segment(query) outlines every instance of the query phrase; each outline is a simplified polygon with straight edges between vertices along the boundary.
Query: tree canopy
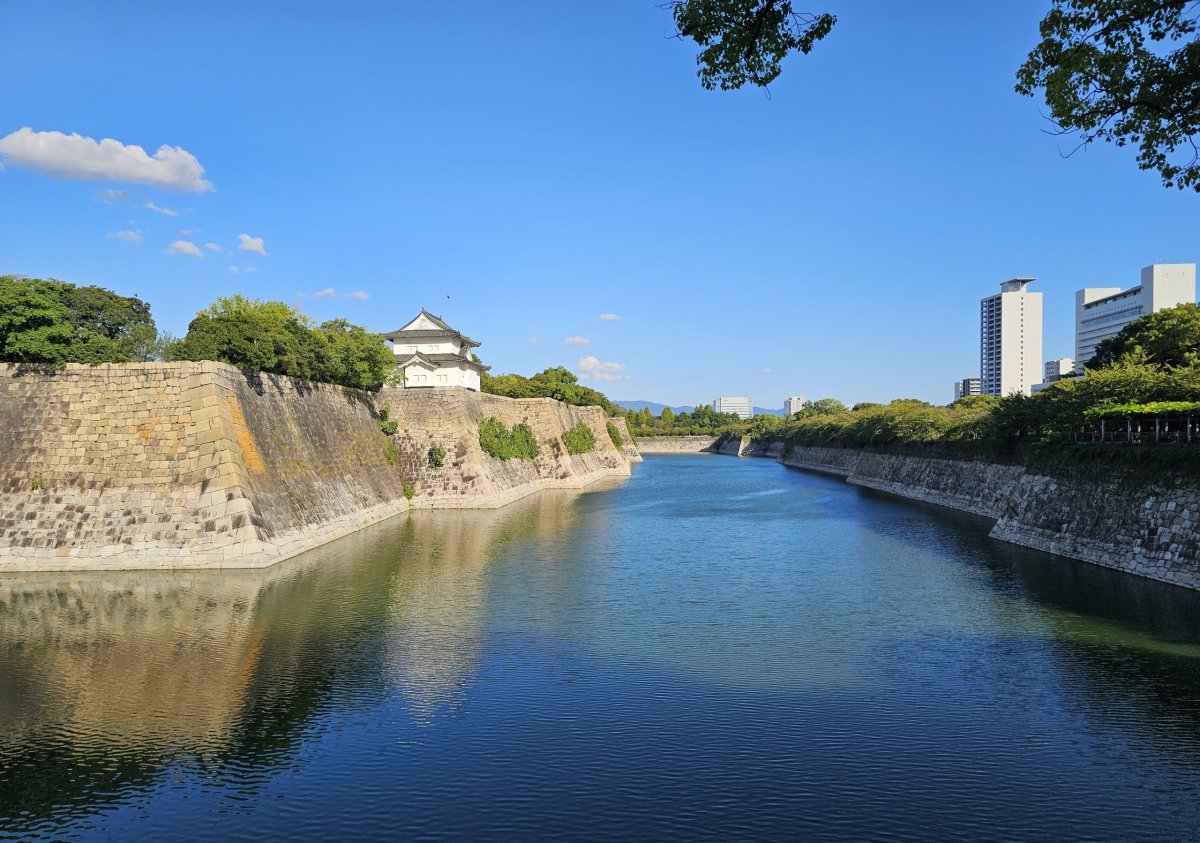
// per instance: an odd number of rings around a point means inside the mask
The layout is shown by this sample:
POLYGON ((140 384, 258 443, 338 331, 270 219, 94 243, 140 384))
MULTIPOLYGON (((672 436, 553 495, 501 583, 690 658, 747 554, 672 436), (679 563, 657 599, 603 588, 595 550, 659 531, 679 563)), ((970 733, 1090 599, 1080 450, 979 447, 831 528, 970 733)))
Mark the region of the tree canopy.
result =
POLYGON ((54 364, 69 362, 102 363, 146 360, 156 356, 158 335, 148 305, 137 297, 125 297, 95 286, 77 286, 63 281, 0 276, 0 361, 54 364))
POLYGON ((193 319, 185 336, 168 348, 167 355, 172 360, 214 360, 228 363, 242 369, 280 374, 301 379, 326 382, 363 389, 378 389, 395 366, 394 356, 381 337, 342 319, 330 320, 317 327, 303 314, 283 302, 254 300, 236 295, 219 299, 193 319))
POLYGON ((765 87, 781 74, 781 61, 793 50, 808 54, 817 42, 829 34, 836 22, 836 17, 828 13, 815 14, 795 11, 791 0, 675 0, 666 4, 673 14, 679 37, 692 39, 702 48, 697 59, 701 84, 706 89, 738 89, 748 83, 765 87))
POLYGON ((1122 329, 1120 333, 1101 342, 1088 366, 1088 370, 1101 368, 1122 360, 1169 366, 1192 366, 1200 364, 1200 305, 1188 303, 1158 311, 1138 318, 1122 329))
POLYGON ((576 406, 601 406, 609 416, 621 415, 624 411, 601 392, 579 384, 576 375, 563 366, 548 368, 528 378, 515 374, 492 375, 486 371, 481 374, 481 392, 515 398, 549 397, 576 406))
POLYGON ((1083 145, 1096 140, 1137 145, 1139 167, 1159 172, 1165 185, 1200 190, 1200 53, 1197 26, 1200 21, 1200 5, 1191 0, 1053 0, 1053 6, 1040 25, 1041 41, 1017 72, 1017 92, 1032 96, 1037 89, 1043 89, 1051 117, 1063 133, 1077 133, 1083 145))

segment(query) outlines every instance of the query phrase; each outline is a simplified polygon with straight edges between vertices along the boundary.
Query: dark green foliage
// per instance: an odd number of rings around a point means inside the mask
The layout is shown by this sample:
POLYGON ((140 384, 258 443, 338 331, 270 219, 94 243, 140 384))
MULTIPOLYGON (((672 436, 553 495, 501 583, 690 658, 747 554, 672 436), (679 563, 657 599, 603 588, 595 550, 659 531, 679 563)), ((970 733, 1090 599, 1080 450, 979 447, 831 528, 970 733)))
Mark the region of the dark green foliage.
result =
POLYGON ((539 455, 539 448, 532 431, 525 423, 517 424, 511 430, 496 418, 490 417, 480 421, 479 432, 479 441, 482 449, 488 454, 496 458, 504 460, 513 458, 526 459, 533 459, 539 455))
POLYGON ((1139 168, 1158 171, 1165 185, 1200 190, 1200 158, 1195 154, 1200 127, 1200 40, 1196 38, 1200 6, 1191 0, 1052 0, 1053 5, 1040 25, 1041 41, 1017 72, 1017 92, 1032 96, 1037 89, 1044 89, 1051 116, 1063 133, 1077 133, 1082 145, 1096 140, 1137 145, 1139 168))
POLYGON ((394 420, 390 418, 390 407, 386 406, 379 411, 378 424, 381 432, 390 437, 394 435, 398 429, 398 421, 394 420))
POLYGON ((562 438, 568 453, 573 455, 587 453, 594 449, 596 442, 594 433, 586 423, 580 422, 563 433, 562 438))
POLYGON ((446 451, 442 446, 435 444, 428 449, 427 456, 427 463, 430 468, 437 469, 443 467, 446 455, 446 451))
POLYGON ((411 501, 415 495, 415 490, 413 486, 409 485, 405 485, 403 488, 403 494, 407 500, 411 501))
POLYGON ((666 4, 672 12, 680 38, 691 38, 702 48, 697 60, 700 69, 698 75, 704 88, 728 90, 740 88, 747 83, 765 87, 781 74, 781 61, 793 50, 808 54, 816 42, 825 37, 837 21, 832 14, 813 14, 795 11, 791 0, 675 0, 666 4))
POLYGON ((1170 366, 1193 366, 1200 363, 1200 305, 1188 303, 1142 316, 1125 327, 1120 333, 1101 342, 1097 347, 1094 357, 1088 364, 1088 369, 1098 369, 1127 358, 1135 361, 1170 366))
POLYGON ((617 427, 612 421, 606 421, 606 429, 611 440, 616 448, 620 450, 624 447, 623 440, 617 427))
POLYGON ((173 360, 219 360, 246 370, 267 372, 363 389, 378 389, 395 366, 393 355, 381 337, 340 319, 328 321, 317 327, 298 311, 285 303, 252 300, 237 295, 219 300, 194 318, 185 337, 170 346, 166 354, 173 360))
POLYGON ((481 374, 481 392, 515 398, 549 397, 576 406, 601 406, 609 416, 621 415, 623 410, 598 391, 578 384, 576 376, 564 367, 552 367, 529 378, 514 374, 504 374, 493 376, 486 372, 481 374))
POLYGON ((80 287, 61 281, 2 276, 0 280, 0 361, 57 364, 69 362, 93 363, 142 361, 156 357, 158 350, 158 335, 147 304, 136 297, 124 297, 98 287, 80 287))
POLYGON ((718 413, 709 405, 702 405, 689 412, 676 413, 669 408, 665 408, 659 417, 654 417, 646 407, 638 411, 628 410, 625 415, 628 429, 631 435, 637 437, 669 435, 673 436, 696 435, 718 435, 725 432, 745 432, 750 423, 731 413, 718 413))
POLYGON ((327 358, 321 380, 361 389, 377 389, 396 366, 395 357, 381 337, 343 319, 337 319, 323 322, 318 330, 325 338, 327 358))

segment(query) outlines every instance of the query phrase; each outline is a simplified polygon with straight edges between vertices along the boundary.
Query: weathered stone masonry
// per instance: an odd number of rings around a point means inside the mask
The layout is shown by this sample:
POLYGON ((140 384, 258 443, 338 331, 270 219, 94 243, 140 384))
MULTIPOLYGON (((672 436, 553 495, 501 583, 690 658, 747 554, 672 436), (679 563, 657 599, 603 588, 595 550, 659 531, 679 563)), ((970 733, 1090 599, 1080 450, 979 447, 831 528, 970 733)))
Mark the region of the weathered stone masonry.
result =
POLYGON ((403 486, 416 486, 415 506, 496 506, 546 486, 582 486, 598 477, 629 474, 629 458, 609 440, 601 410, 567 407, 552 401, 516 401, 459 390, 410 390, 408 396, 376 395, 276 376, 247 374, 225 364, 207 363, 69 365, 57 371, 0 364, 0 570, 255 567, 274 563, 410 508, 403 486), (476 423, 481 414, 532 420, 545 455, 534 465, 509 465, 479 453, 476 423), (390 463, 378 424, 378 404, 391 402, 409 433, 394 440, 406 458, 390 463), (563 430, 583 419, 596 431, 597 451, 577 457, 555 452, 563 430), (447 465, 433 473, 417 440, 435 436, 447 451, 447 465), (442 414, 455 406, 453 421, 442 414))
POLYGON ((836 448, 795 447, 779 459, 786 465, 840 475, 855 484, 996 519, 990 535, 1005 541, 1200 590, 1200 481, 1188 475, 1165 476, 1151 485, 1114 466, 1041 472, 1024 466, 836 448))

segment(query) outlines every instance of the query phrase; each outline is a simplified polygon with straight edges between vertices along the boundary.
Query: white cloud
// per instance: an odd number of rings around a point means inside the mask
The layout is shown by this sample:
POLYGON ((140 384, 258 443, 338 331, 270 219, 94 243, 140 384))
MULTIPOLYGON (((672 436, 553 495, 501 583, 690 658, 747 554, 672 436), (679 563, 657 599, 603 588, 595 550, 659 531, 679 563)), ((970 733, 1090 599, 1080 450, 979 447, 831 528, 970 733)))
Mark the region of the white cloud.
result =
POLYGON ((626 366, 612 361, 602 361, 592 354, 578 360, 578 368, 582 377, 600 381, 616 381, 629 379, 629 376, 623 374, 626 366))
POLYGON ((239 244, 238 249, 242 251, 254 252, 266 256, 267 254, 264 247, 264 239, 260 237, 256 238, 244 233, 238 235, 239 244))
MULTIPOLYGON (((215 243, 210 242, 204 244, 206 249, 215 252, 221 252, 222 250, 220 245, 215 243)), ((189 231, 181 232, 188 235, 189 231)))
POLYGON ((176 217, 180 214, 178 211, 164 207, 160 207, 151 201, 146 203, 143 207, 160 214, 170 217, 176 217))
POLYGON ((191 242, 186 240, 175 240, 165 251, 167 255, 184 255, 199 258, 203 258, 204 254, 201 249, 191 242))
POLYGON ((240 268, 236 265, 229 265, 229 272, 235 274, 240 273, 240 268))
POLYGON ((527 339, 528 344, 535 345, 540 343, 540 338, 536 336, 531 336, 527 339))
POLYGON ((564 343, 567 345, 581 347, 587 347, 590 343, 590 339, 580 336, 569 336, 564 339, 564 343))
POLYGON ((622 320, 620 316, 614 313, 602 313, 595 317, 596 320, 605 321, 617 321, 622 320))
POLYGON ((179 232, 185 236, 193 236, 202 232, 197 228, 189 228, 187 229, 183 229, 179 232))
POLYGON ((242 266, 242 272, 247 273, 255 273, 259 271, 259 267, 252 265, 246 264, 242 266))
POLYGON ((9 165, 28 168, 58 178, 80 180, 103 180, 142 184, 174 190, 204 192, 214 190, 212 183, 203 178, 204 170, 194 155, 180 147, 160 146, 152 158, 141 146, 124 144, 112 138, 97 140, 77 134, 68 135, 57 131, 36 132, 29 127, 24 127, 0 139, 0 155, 9 165))
POLYGON ((336 298, 362 300, 368 300, 371 296, 363 290, 357 290, 345 293, 338 293, 333 287, 328 287, 309 294, 297 292, 296 295, 300 298, 307 299, 336 298))
POLYGON ((141 244, 143 237, 141 230, 121 230, 106 234, 106 238, 120 241, 126 243, 136 245, 141 244))
POLYGON ((96 195, 96 200, 106 204, 123 204, 131 202, 132 198, 126 191, 115 189, 106 189, 99 191, 96 195))
POLYGON ((766 367, 761 370, 762 374, 767 375, 769 375, 773 373, 773 369, 769 367, 766 367))

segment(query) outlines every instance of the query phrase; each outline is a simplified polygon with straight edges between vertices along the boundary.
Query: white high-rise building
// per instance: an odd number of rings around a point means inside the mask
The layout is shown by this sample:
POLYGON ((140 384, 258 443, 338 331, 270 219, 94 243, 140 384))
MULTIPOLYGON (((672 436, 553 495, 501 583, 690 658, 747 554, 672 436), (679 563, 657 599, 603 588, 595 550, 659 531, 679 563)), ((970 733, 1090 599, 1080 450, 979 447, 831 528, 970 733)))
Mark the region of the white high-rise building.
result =
POLYGON ((981 382, 980 378, 967 378, 954 382, 954 400, 956 401, 964 397, 977 396, 981 394, 981 382))
POLYGON ((789 418, 796 413, 800 412, 803 408, 806 401, 805 396, 794 396, 786 399, 784 406, 784 415, 789 418))
POLYGON ((1074 372, 1075 361, 1070 358, 1062 358, 1054 360, 1048 361, 1044 364, 1044 372, 1043 383, 1050 384, 1070 375, 1074 372))
POLYGON ((719 413, 733 413, 744 419, 748 419, 752 417, 752 406, 749 398, 744 396, 738 397, 725 396, 716 398, 713 403, 714 410, 719 413))
POLYGON ((982 394, 1004 396, 1015 392, 1030 396, 1033 385, 1040 382, 1042 375, 1042 331, 1043 297, 1041 292, 1030 292, 1027 287, 1035 278, 1015 278, 1001 283, 1001 293, 980 300, 980 361, 982 394))
POLYGON ((1141 269, 1141 285, 1125 290, 1118 288, 1086 288, 1076 292, 1075 372, 1082 374, 1085 366, 1094 356, 1096 347, 1102 340, 1115 336, 1128 324, 1141 316, 1178 305, 1196 302, 1196 264, 1154 264, 1141 269))

